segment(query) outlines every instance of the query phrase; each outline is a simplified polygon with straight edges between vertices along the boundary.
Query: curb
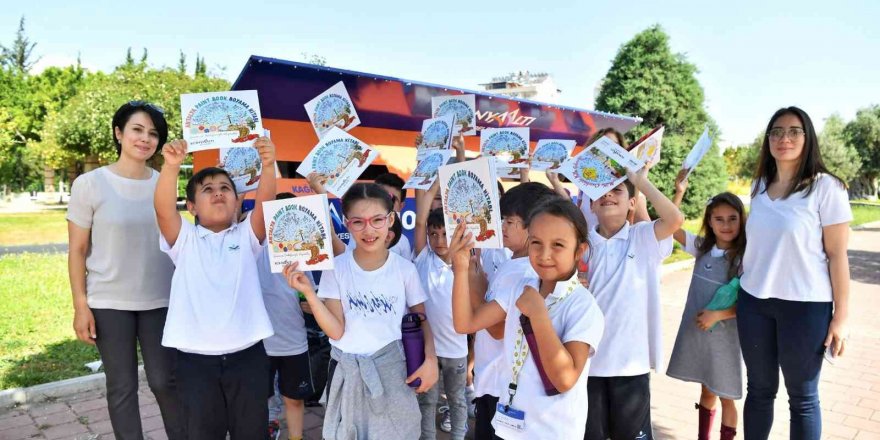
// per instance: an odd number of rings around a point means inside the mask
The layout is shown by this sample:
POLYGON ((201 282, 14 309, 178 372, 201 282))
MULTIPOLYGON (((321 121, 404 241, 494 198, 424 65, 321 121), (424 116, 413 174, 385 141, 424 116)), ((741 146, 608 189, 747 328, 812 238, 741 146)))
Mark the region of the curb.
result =
MULTIPOLYGON (((66 396, 76 393, 106 389, 106 378, 103 372, 89 375, 23 388, 14 388, 0 391, 0 408, 7 408, 14 405, 42 402, 48 399, 66 396)), ((139 381, 145 380, 144 368, 141 364, 138 368, 138 375, 139 381)))
POLYGON ((880 221, 874 221, 876 222, 871 222, 856 226, 851 228, 851 230, 856 231, 871 229, 880 228, 880 221))

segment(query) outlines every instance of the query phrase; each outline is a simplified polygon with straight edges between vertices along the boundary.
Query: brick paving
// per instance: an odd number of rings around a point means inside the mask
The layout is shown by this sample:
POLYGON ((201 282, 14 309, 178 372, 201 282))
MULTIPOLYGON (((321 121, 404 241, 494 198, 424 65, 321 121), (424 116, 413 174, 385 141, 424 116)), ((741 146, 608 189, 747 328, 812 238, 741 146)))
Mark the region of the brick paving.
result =
MULTIPOLYGON (((880 439, 880 321, 876 305, 880 298, 880 226, 852 232, 849 251, 852 277, 851 297, 850 344, 847 354, 833 365, 824 364, 820 385, 823 417, 823 439, 880 439)), ((0 440, 45 439, 113 439, 104 392, 96 390, 47 401, 0 409, 0 440)), ((661 374, 652 374, 652 406, 655 434, 658 439, 686 439, 696 437, 697 416, 693 406, 699 395, 699 385, 678 381, 661 374)), ((663 309, 664 347, 668 358, 676 334, 690 279, 690 270, 667 274, 663 279, 663 309)), ((166 440, 156 403, 146 384, 142 383, 139 395, 144 429, 148 440, 166 440)), ((788 439, 787 397, 782 385, 776 404, 776 419, 770 439, 788 439)), ((319 439, 323 412, 322 408, 307 408, 304 425, 306 439, 319 439)), ((716 434, 720 426, 720 415, 713 430, 716 434)), ((444 440, 449 436, 439 432, 438 438, 444 440)))

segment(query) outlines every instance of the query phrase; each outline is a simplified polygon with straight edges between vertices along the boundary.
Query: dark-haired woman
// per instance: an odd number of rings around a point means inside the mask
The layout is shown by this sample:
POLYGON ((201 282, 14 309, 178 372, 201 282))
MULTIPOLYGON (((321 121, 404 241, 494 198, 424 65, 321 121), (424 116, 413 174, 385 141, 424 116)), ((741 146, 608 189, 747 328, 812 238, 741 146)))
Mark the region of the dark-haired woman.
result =
POLYGON ((744 431, 746 440, 768 438, 773 422, 773 404, 779 385, 779 372, 781 368, 789 398, 790 416, 790 438, 801 440, 819 439, 821 434, 821 415, 818 394, 818 384, 824 352, 833 357, 842 355, 846 346, 849 285, 849 268, 847 254, 848 226, 852 216, 844 183, 829 172, 823 164, 815 131, 809 116, 796 106, 776 111, 768 124, 753 185, 750 216, 746 228, 748 244, 743 259, 743 275, 737 309, 739 338, 747 371, 747 395, 744 410, 744 431))
POLYGON ((73 326, 79 340, 98 347, 106 374, 107 398, 111 424, 117 439, 143 439, 138 400, 138 370, 137 345, 141 349, 147 380, 160 408, 168 437, 173 440, 184 438, 173 376, 175 351, 161 346, 173 270, 171 260, 159 250, 158 228, 152 201, 159 174, 146 164, 167 138, 168 128, 162 110, 151 104, 135 101, 120 106, 113 118, 112 127, 118 155, 117 161, 79 176, 73 183, 67 216, 69 236, 69 274, 75 312, 73 326))

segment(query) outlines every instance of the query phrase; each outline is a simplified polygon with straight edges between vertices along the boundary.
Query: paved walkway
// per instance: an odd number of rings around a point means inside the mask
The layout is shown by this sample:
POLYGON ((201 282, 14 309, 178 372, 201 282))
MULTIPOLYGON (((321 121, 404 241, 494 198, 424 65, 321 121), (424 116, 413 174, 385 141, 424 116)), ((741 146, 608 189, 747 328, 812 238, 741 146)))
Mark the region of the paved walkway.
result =
MULTIPOLYGON (((852 275, 850 348, 846 356, 838 360, 835 365, 825 365, 820 386, 823 412, 823 439, 880 439, 880 320, 876 319, 880 294, 880 227, 875 226, 852 233, 849 255, 852 275)), ((11 408, 0 409, 0 440, 39 439, 85 439, 112 438, 106 401, 101 391, 92 391, 68 397, 11 408)), ((697 414, 693 406, 699 395, 699 385, 672 380, 664 375, 654 374, 652 378, 652 403, 655 434, 658 439, 686 439, 696 437, 697 414)), ((668 358, 678 326, 690 278, 689 270, 666 275, 663 280, 663 301, 665 348, 668 358)), ((140 399, 144 430, 149 440, 165 439, 158 408, 150 391, 142 383, 140 399)), ((787 399, 783 388, 779 395, 772 439, 788 439, 787 399)), ((309 408, 305 417, 306 439, 319 439, 323 411, 319 408, 309 408)), ((718 416, 714 432, 718 432, 720 421, 718 416)), ((447 435, 439 435, 439 439, 448 439, 447 435)))

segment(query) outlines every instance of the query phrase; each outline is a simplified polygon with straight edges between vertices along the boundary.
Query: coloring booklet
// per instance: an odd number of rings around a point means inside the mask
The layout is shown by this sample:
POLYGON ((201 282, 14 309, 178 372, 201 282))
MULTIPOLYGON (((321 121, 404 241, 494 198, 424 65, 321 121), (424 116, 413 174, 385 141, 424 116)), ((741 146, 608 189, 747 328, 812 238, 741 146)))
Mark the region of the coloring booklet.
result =
POLYGON ((455 122, 457 127, 453 134, 456 135, 460 132, 465 136, 471 136, 476 134, 476 112, 475 95, 462 95, 440 96, 432 97, 432 116, 435 118, 448 115, 454 115, 455 122))
POLYGON ((342 81, 340 81, 304 105, 308 116, 319 138, 323 138, 333 127, 338 127, 347 132, 361 123, 353 103, 342 81))
POLYGON ((462 222, 466 223, 467 231, 471 232, 475 241, 475 248, 502 248, 501 221, 494 158, 485 157, 469 161, 443 166, 439 170, 439 182, 445 219, 445 224, 447 235, 447 243, 450 243, 457 224, 462 222))
POLYGON ((620 146, 606 137, 602 137, 576 156, 565 161, 559 169, 559 173, 565 176, 592 200, 596 200, 618 185, 626 179, 626 169, 637 171, 645 165, 620 146))
POLYGON ((330 131, 326 134, 310 152, 297 169, 297 173, 306 177, 313 171, 328 177, 324 187, 337 197, 341 197, 377 157, 379 153, 366 144, 337 127, 332 127, 330 131))
POLYGON ((693 171, 711 147, 712 145, 712 140, 708 132, 708 126, 704 131, 683 162, 682 169, 687 169, 687 176, 689 176, 693 171))
POLYGON ((558 169, 564 161, 568 159, 577 142, 573 140, 547 139, 543 139, 538 141, 534 152, 531 157, 530 168, 535 171, 553 171, 558 169))
POLYGON ((480 152, 482 156, 493 156, 497 162, 497 166, 503 168, 527 168, 529 163, 529 128, 521 128, 486 128, 481 130, 480 139, 480 152))
POLYGON ((500 179, 510 179, 520 181, 522 176, 520 172, 521 168, 505 168, 497 167, 496 170, 496 177, 500 179))
POLYGON ((423 121, 422 129, 416 140, 417 150, 417 159, 420 160, 430 153, 441 150, 449 150, 453 136, 454 122, 454 114, 449 114, 437 118, 429 119, 423 121))
POLYGON ((427 154, 424 158, 420 160, 409 178, 403 188, 425 189, 429 189, 438 176, 438 171, 440 167, 446 165, 454 151, 446 148, 446 150, 436 150, 427 154))
POLYGON ((334 269, 333 260, 332 239, 329 218, 328 200, 326 194, 320 194, 293 198, 263 202, 264 215, 271 269, 272 273, 280 273, 287 264, 299 262, 298 270, 303 271, 318 270, 318 271, 334 269))
MULTIPOLYGON (((247 192, 254 191, 258 188, 260 178, 262 174, 262 164, 258 152, 255 148, 224 148, 219 151, 220 162, 218 166, 226 170, 230 175, 234 183, 237 194, 242 194, 247 192)), ((270 138, 270 130, 264 128, 264 135, 270 138)), ((276 164, 275 168, 276 176, 281 176, 276 164)))
POLYGON ((652 165, 658 163, 660 159, 662 138, 666 128, 662 125, 654 128, 633 144, 634 145, 629 151, 639 160, 652 165))
POLYGON ((187 143, 189 152, 221 148, 250 147, 263 131, 258 95, 256 90, 236 91, 184 94, 180 95, 183 136, 187 143))

